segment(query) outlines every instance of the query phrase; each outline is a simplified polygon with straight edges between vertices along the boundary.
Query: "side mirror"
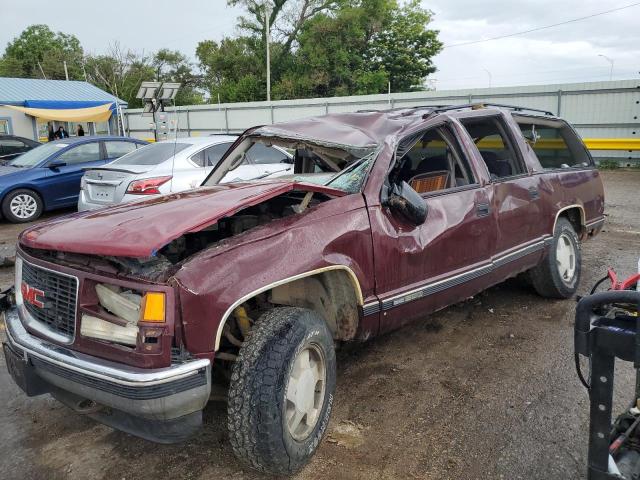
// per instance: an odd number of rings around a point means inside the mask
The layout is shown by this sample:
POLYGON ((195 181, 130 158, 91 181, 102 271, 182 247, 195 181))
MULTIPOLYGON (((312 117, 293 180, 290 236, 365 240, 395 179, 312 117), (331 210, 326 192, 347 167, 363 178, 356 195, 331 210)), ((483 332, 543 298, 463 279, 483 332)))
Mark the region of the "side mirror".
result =
POLYGON ((398 214, 407 221, 417 226, 423 224, 426 220, 428 212, 427 204, 424 200, 410 185, 403 181, 401 184, 395 184, 389 187, 386 204, 393 212, 398 214))
POLYGON ((63 161, 59 160, 53 160, 46 166, 51 169, 56 169, 67 165, 67 163, 63 161))

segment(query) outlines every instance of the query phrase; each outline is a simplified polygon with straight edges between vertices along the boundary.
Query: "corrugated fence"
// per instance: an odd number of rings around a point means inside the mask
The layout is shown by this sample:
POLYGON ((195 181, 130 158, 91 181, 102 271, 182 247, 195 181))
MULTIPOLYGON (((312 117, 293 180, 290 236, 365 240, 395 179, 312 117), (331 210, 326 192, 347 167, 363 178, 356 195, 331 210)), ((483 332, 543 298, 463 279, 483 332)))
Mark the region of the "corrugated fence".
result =
MULTIPOLYGON (((623 164, 640 164, 640 150, 602 150, 608 145, 626 148, 638 143, 640 136, 640 79, 599 82, 469 89, 463 90, 431 91, 390 94, 291 100, 267 102, 233 103, 183 106, 168 110, 169 129, 174 130, 177 122, 178 136, 200 136, 218 133, 239 133, 252 126, 332 113, 426 105, 440 105, 478 103, 500 103, 547 110, 568 120, 577 128, 583 138, 593 140, 598 149, 593 151, 595 157, 616 159, 623 164), (599 139, 616 141, 606 143, 599 139)), ((139 138, 153 138, 152 117, 142 115, 140 108, 124 111, 125 125, 130 135, 139 138)))

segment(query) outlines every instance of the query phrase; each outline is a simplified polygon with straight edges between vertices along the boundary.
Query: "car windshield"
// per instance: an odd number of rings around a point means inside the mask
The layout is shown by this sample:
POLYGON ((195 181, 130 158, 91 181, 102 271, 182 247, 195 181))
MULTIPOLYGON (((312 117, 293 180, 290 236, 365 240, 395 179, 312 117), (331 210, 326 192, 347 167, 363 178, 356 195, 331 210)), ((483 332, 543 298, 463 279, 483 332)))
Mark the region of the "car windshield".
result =
POLYGON ((58 151, 68 146, 68 143, 51 142, 32 149, 16 158, 9 163, 9 165, 24 168, 31 168, 37 165, 58 151))
POLYGON ((108 165, 158 165, 172 157, 175 154, 192 145, 184 143, 163 142, 145 146, 123 156, 108 165))
POLYGON ((341 172, 325 183, 325 185, 351 193, 355 193, 359 191, 373 163, 375 153, 371 154, 353 162, 350 166, 348 166, 341 172))
MULTIPOLYGON (((289 165, 282 164, 282 170, 267 171, 251 180, 266 179, 273 175, 291 171, 293 165, 293 177, 289 173, 288 178, 314 178, 316 184, 324 182, 329 186, 350 193, 354 193, 360 190, 378 152, 374 146, 353 147, 349 145, 329 144, 325 141, 302 141, 298 138, 287 138, 283 136, 270 135, 265 138, 258 135, 246 137, 228 152, 218 167, 211 172, 202 185, 215 185, 240 166, 250 163, 247 155, 255 144, 262 144, 268 147, 278 147, 282 150, 288 150, 294 152, 293 159, 286 158, 289 165)), ((283 159, 286 154, 282 153, 283 159)))

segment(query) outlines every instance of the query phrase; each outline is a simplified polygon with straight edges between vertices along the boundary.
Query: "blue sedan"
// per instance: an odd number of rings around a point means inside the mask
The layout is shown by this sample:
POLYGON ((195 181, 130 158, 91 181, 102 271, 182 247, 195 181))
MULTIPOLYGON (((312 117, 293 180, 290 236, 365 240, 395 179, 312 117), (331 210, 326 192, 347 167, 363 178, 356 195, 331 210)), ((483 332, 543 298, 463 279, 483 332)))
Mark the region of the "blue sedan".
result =
POLYGON ((0 166, 0 204, 4 218, 13 223, 19 223, 33 221, 45 211, 77 205, 80 188, 80 181, 85 169, 103 165, 148 143, 134 138, 108 136, 92 137, 84 136, 50 142, 29 151, 11 161, 5 166, 0 166))

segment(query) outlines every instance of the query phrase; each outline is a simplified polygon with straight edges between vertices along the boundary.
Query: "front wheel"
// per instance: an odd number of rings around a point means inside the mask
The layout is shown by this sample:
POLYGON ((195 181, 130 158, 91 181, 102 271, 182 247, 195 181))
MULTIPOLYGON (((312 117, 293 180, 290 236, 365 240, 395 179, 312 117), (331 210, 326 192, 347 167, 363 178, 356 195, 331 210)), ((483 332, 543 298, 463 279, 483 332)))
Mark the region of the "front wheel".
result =
POLYGON ((336 361, 332 336, 323 319, 315 312, 304 308, 283 307, 272 309, 260 317, 248 335, 233 367, 228 402, 228 426, 231 444, 236 456, 255 469, 275 475, 289 475, 301 469, 312 457, 325 434, 332 408, 336 381, 336 361))
POLYGON ((551 247, 547 255, 541 263, 530 271, 530 278, 537 293, 544 297, 553 298, 569 298, 575 294, 579 284, 581 273, 581 259, 580 242, 573 226, 566 218, 560 217, 557 222, 551 247))
POLYGON ((43 203, 39 195, 32 190, 24 189, 18 189, 6 195, 2 203, 2 211, 5 218, 12 223, 23 223, 35 220, 42 214, 43 208, 43 203))

